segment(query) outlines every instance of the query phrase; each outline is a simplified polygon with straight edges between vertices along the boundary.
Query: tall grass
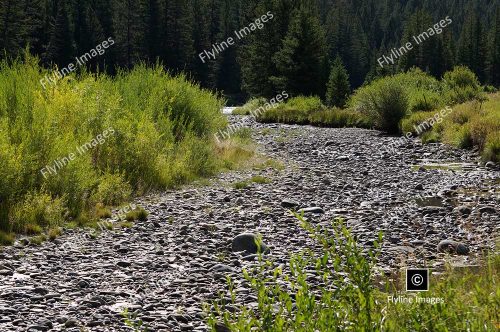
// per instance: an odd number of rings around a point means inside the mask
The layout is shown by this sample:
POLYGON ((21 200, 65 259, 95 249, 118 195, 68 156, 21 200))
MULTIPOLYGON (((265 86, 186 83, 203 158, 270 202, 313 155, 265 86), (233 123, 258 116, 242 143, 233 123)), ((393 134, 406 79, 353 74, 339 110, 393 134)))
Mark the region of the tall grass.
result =
POLYGON ((370 119, 362 114, 351 110, 345 110, 334 107, 330 108, 324 106, 319 97, 308 97, 300 96, 291 99, 275 108, 267 110, 258 116, 257 119, 260 122, 267 123, 276 122, 290 124, 299 124, 304 125, 308 124, 323 127, 363 127, 368 128, 372 126, 370 119))
POLYGON ((149 190, 176 186, 213 173, 222 165, 212 138, 213 134, 225 126, 226 120, 220 111, 223 101, 189 81, 184 76, 173 77, 160 67, 150 68, 141 65, 128 72, 121 72, 114 78, 103 75, 82 74, 78 76, 70 75, 44 90, 39 82, 48 72, 38 65, 37 59, 27 56, 23 61, 1 62, 0 67, 0 231, 22 231, 27 222, 45 226, 46 217, 53 221, 77 218, 88 213, 99 203, 118 204, 129 198, 132 193, 140 194, 149 190), (55 174, 42 176, 41 169, 71 154, 76 154, 76 159, 68 163, 55 174), (91 141, 101 136, 101 143, 80 154, 77 148, 91 141), (102 141, 102 133, 111 128, 114 132, 102 141))
MULTIPOLYGON (((461 148, 470 148, 476 145, 482 152, 482 156, 485 161, 491 160, 492 161, 500 162, 500 93, 496 93, 487 95, 487 101, 470 101, 453 107, 451 112, 438 123, 431 128, 422 137, 424 141, 440 141, 461 148)), ((433 112, 417 112, 404 119, 402 123, 403 131, 416 133, 414 127, 433 116, 433 112)))
POLYGON ((389 296, 414 296, 415 294, 399 292, 394 286, 377 287, 374 273, 381 242, 380 237, 372 249, 365 250, 358 245, 353 234, 345 227, 342 220, 336 220, 328 230, 313 227, 298 216, 302 223, 322 250, 314 253, 307 249, 291 256, 289 266, 285 267, 261 258, 255 268, 243 271, 244 277, 256 297, 256 304, 252 306, 239 305, 236 299, 238 295, 232 280, 228 279, 228 293, 224 294, 209 307, 208 322, 213 331, 222 331, 224 326, 231 331, 301 332, 336 331, 495 331, 499 321, 500 294, 497 275, 500 271, 500 260, 498 255, 494 256, 479 273, 450 271, 442 276, 431 279, 429 292, 419 293, 420 297, 442 299, 443 303, 398 303, 388 300, 389 296))
POLYGON ((276 107, 268 110, 258 115, 257 120, 264 123, 275 122, 293 124, 309 124, 309 116, 311 113, 325 110, 326 108, 322 103, 320 97, 308 97, 300 96, 289 99, 286 103, 281 103, 276 107))

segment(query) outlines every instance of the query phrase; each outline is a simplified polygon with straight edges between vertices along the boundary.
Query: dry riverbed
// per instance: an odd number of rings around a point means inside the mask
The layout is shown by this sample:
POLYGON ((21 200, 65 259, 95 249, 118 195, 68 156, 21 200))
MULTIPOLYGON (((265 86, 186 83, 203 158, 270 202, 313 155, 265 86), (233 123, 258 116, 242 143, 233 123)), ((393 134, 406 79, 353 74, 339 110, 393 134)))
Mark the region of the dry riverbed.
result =
MULTIPOLYGON (((259 233, 270 250, 269 257, 278 264, 286 265, 290 254, 315 245, 288 209, 306 209, 306 217, 312 223, 327 226, 337 215, 344 218, 363 247, 371 248, 379 231, 384 231, 384 240, 377 273, 389 275, 397 273, 402 267, 431 267, 436 271, 442 270, 446 261, 458 267, 480 264, 482 251, 494 248, 500 225, 500 172, 494 165, 480 166, 475 152, 458 150, 440 144, 422 145, 418 142, 401 144, 393 152, 384 152, 384 147, 398 140, 375 131, 356 129, 328 129, 281 125, 260 125, 246 118, 246 125, 253 127, 255 140, 259 143, 259 152, 282 163, 283 169, 274 167, 223 174, 205 186, 191 186, 178 191, 144 197, 136 202, 150 213, 147 221, 135 223, 134 227, 104 231, 96 236, 90 231, 68 230, 58 239, 39 246, 19 243, 0 252, 0 331, 128 331, 122 314, 127 307, 130 318, 137 317, 152 331, 207 331, 202 305, 218 297, 219 292, 227 289, 225 278, 228 274, 234 278, 239 302, 252 306, 257 299, 241 276, 241 268, 255 263, 253 255, 233 252, 233 238, 242 233, 259 233), (257 175, 269 181, 251 182, 250 178, 257 175), (449 247, 443 240, 455 241, 449 247), (233 186, 239 181, 248 185, 233 186)), ((231 117, 232 121, 241 121, 241 117, 231 117)))

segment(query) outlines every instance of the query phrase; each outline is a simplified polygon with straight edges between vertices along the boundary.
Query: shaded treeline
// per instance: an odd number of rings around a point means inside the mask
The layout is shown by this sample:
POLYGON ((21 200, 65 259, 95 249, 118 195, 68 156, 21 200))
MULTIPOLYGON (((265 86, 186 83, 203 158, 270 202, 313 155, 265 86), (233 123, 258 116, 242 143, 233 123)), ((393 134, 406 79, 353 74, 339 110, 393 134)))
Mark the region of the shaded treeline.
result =
POLYGON ((31 53, 38 55, 44 65, 56 64, 63 67, 108 38, 113 37, 116 42, 104 55, 95 58, 87 64, 92 69, 114 73, 117 67, 130 68, 142 61, 153 63, 159 61, 173 72, 186 71, 204 87, 225 91, 226 95, 244 96, 249 95, 271 96, 284 89, 293 94, 313 94, 324 96, 330 69, 336 57, 340 56, 347 70, 352 89, 375 77, 404 70, 416 66, 437 77, 458 64, 466 65, 477 74, 482 83, 500 86, 500 12, 498 1, 484 0, 444 0, 440 1, 388 0, 177 0, 0 0, 0 49, 5 49, 1 57, 18 55, 29 43, 31 53), (376 59, 389 52, 393 48, 399 48, 412 36, 422 33, 447 16, 453 21, 442 33, 431 37, 392 65, 381 68, 376 59), (267 12, 273 13, 273 19, 264 24, 264 28, 254 31, 231 47, 205 63, 200 60, 198 54, 235 35, 234 31, 246 27, 267 12))

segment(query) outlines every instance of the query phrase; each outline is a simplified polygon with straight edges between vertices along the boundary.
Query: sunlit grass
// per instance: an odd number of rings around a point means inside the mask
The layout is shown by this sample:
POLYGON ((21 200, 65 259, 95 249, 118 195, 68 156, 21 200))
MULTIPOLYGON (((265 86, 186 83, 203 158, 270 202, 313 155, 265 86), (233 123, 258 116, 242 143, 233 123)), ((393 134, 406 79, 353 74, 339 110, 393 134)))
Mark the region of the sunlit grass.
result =
POLYGON ((173 77, 159 66, 152 68, 140 65, 129 71, 123 71, 113 78, 100 74, 70 75, 44 90, 38 81, 48 72, 39 66, 36 59, 28 56, 22 61, 1 62, 0 68, 0 228, 6 235, 10 232, 36 234, 42 231, 69 223, 77 227, 93 223, 97 219, 110 217, 110 207, 120 205, 133 197, 153 190, 178 187, 184 184, 213 175, 224 169, 236 169, 255 154, 251 145, 251 130, 242 130, 220 147, 214 140, 214 134, 225 127, 227 121, 221 110, 223 101, 210 92, 189 81, 183 76, 173 77), (73 153, 76 158, 49 174, 46 167, 73 153), (82 153, 77 149, 93 140, 99 142, 82 153))

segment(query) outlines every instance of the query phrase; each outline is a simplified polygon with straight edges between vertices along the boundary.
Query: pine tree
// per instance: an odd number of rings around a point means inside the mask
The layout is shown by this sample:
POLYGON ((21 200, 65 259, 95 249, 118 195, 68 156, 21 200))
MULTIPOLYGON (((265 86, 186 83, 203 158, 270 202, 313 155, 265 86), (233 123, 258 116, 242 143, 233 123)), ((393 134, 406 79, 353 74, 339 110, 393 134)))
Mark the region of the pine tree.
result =
POLYGON ((157 58, 161 57, 161 49, 160 45, 161 41, 161 30, 160 23, 161 19, 160 14, 160 9, 159 5, 158 0, 144 0, 143 7, 143 26, 144 35, 143 35, 145 55, 144 57, 151 62, 155 62, 157 58))
POLYGON ((277 91, 269 78, 276 74, 276 68, 272 60, 273 56, 279 49, 280 42, 281 38, 277 34, 278 25, 275 20, 277 15, 274 9, 271 1, 261 1, 259 4, 250 9, 252 11, 248 16, 254 19, 270 12, 273 17, 267 21, 262 29, 255 31, 243 41, 246 41, 240 49, 239 61, 241 65, 242 77, 242 87, 246 93, 252 96, 262 96, 270 98, 276 95, 277 91))
POLYGON ((90 7, 90 26, 96 30, 95 34, 99 40, 103 41, 111 38, 115 43, 107 49, 105 54, 101 56, 97 59, 97 64, 101 70, 105 68, 107 73, 114 74, 117 64, 118 66, 117 58, 117 54, 120 47, 116 44, 116 39, 115 26, 113 20, 113 9, 111 0, 92 0, 90 7), (91 23, 97 21, 100 23, 98 24, 91 23))
POLYGON ((141 41, 140 38, 142 34, 140 20, 140 4, 138 0, 125 0, 122 2, 117 2, 115 10, 116 38, 116 42, 118 50, 117 54, 119 55, 119 64, 128 68, 131 68, 140 58, 141 41))
POLYGON ((163 39, 164 44, 162 50, 164 63, 170 68, 176 71, 184 70, 188 71, 192 69, 195 55, 194 51, 193 28, 193 17, 190 3, 185 0, 167 0, 165 4, 163 39))
POLYGON ((369 44, 360 19, 352 10, 347 3, 341 3, 331 10, 327 18, 326 29, 327 30, 329 54, 332 59, 338 54, 345 60, 345 65, 350 75, 353 86, 357 87, 362 84, 369 69, 369 44))
POLYGON ((47 56, 48 60, 56 64, 60 67, 65 67, 73 61, 74 50, 73 49, 73 36, 71 32, 67 8, 64 0, 58 3, 57 15, 53 29, 51 33, 51 36, 47 51, 47 56))
POLYGON ((1 0, 0 7, 0 49, 5 51, 8 55, 14 55, 24 46, 22 40, 20 19, 22 12, 21 4, 19 0, 1 0))
POLYGON ((350 89, 349 76, 342 62, 341 56, 337 56, 331 68, 329 79, 327 86, 326 99, 328 105, 343 108, 346 104, 347 100, 350 93, 350 89))
POLYGON ((475 11, 471 9, 464 23, 459 42, 458 51, 457 62, 468 67, 477 74, 481 82, 485 82, 485 71, 487 59, 487 53, 485 35, 484 36, 485 31, 479 17, 475 11))
POLYGON ((326 78, 324 77, 326 70, 326 43, 324 33, 317 17, 303 7, 301 7, 293 12, 288 32, 284 40, 282 48, 275 54, 274 59, 278 72, 278 76, 271 78, 274 84, 279 88, 287 91, 292 95, 300 95, 298 94, 324 96, 326 78))
POLYGON ((412 49, 408 50, 399 60, 399 67, 404 71, 405 71, 413 67, 417 67, 432 74, 437 74, 433 67, 435 62, 435 55, 438 45, 437 46, 436 36, 429 36, 427 33, 427 29, 433 25, 433 17, 427 12, 423 10, 419 10, 411 16, 406 25, 403 36, 400 42, 400 45, 406 45, 408 42, 412 44, 412 49), (417 38, 418 42, 414 39, 417 38))
POLYGON ((500 5, 497 8, 493 27, 490 34, 489 46, 488 65, 487 69, 488 71, 488 79, 489 83, 496 86, 500 86, 500 5))
POLYGON ((193 14, 194 28, 193 35, 194 49, 196 57, 193 66, 193 73, 196 80, 200 82, 202 86, 207 88, 211 86, 210 77, 210 65, 207 63, 203 63, 198 55, 211 48, 210 31, 210 18, 207 14, 209 12, 209 0, 193 0, 193 7, 194 11, 193 14))
POLYGON ((22 31, 24 43, 29 45, 31 54, 40 55, 45 53, 48 42, 48 26, 45 19, 46 13, 45 0, 25 0, 23 10, 25 14, 22 21, 22 31))
MULTIPOLYGON (((224 51, 217 55, 214 68, 215 80, 217 88, 225 92, 226 94, 235 95, 241 93, 240 81, 241 83, 241 69, 237 59, 238 49, 238 45, 236 41, 235 44, 224 50, 224 51)), ((238 27, 238 17, 237 12, 233 6, 231 0, 223 0, 221 6, 220 27, 217 41, 220 42, 225 40, 229 37, 236 38, 234 32, 238 27)))

